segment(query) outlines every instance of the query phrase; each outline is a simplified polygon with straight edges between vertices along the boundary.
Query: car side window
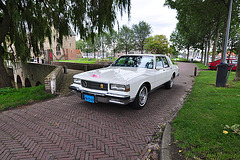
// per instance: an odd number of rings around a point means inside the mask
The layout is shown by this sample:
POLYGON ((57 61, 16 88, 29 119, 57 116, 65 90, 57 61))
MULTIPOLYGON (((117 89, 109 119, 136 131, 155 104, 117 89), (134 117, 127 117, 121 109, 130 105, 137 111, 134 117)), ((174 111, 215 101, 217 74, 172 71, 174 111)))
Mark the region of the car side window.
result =
POLYGON ((166 57, 162 57, 164 68, 170 67, 169 66, 169 65, 168 61, 166 57))
POLYGON ((232 64, 237 64, 237 60, 232 60, 232 64))
POLYGON ((113 66, 125 66, 127 59, 127 57, 122 57, 120 58, 116 61, 114 62, 113 66))
POLYGON ((161 57, 156 57, 156 66, 164 67, 163 66, 163 62, 161 57))

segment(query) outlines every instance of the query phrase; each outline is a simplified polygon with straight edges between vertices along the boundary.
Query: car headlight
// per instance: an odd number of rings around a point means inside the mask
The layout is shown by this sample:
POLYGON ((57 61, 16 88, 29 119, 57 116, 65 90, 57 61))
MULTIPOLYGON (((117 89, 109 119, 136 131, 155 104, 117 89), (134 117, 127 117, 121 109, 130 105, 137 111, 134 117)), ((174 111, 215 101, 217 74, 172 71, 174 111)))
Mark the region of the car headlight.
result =
POLYGON ((110 84, 110 89, 113 90, 122 91, 129 92, 130 90, 130 85, 114 84, 110 84))
POLYGON ((80 84, 81 84, 81 79, 77 78, 73 78, 73 83, 80 84))

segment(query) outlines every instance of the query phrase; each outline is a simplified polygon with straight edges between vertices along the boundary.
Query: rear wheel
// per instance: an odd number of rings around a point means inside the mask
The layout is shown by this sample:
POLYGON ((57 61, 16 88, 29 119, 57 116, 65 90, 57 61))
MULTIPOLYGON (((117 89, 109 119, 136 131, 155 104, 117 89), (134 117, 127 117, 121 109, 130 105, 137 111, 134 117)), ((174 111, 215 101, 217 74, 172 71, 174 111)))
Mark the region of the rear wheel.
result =
POLYGON ((174 78, 173 75, 169 81, 164 84, 166 85, 164 85, 166 89, 171 89, 173 87, 174 83, 173 80, 174 78))
POLYGON ((135 99, 132 104, 131 104, 134 109, 141 109, 146 105, 148 97, 148 89, 146 85, 144 83, 140 88, 138 92, 136 97, 135 98, 135 99))

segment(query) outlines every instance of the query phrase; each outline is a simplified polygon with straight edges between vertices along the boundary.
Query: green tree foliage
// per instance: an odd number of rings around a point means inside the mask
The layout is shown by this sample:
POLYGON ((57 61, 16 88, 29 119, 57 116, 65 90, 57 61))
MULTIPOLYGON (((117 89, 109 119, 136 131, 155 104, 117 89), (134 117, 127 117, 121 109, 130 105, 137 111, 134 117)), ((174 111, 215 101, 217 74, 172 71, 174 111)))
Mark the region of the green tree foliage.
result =
POLYGON ((69 27, 72 24, 76 32, 80 33, 80 38, 90 37, 94 38, 95 32, 101 33, 104 30, 112 30, 118 10, 122 13, 127 10, 130 15, 130 0, 113 0, 109 1, 97 0, 89 0, 85 1, 73 0, 50 0, 46 1, 42 0, 1 0, 0 3, 0 55, 0 70, 1 74, 0 79, 0 87, 5 87, 10 86, 10 80, 9 80, 3 64, 3 58, 8 59, 12 59, 16 58, 25 61, 30 57, 30 50, 31 48, 36 55, 40 53, 39 45, 42 46, 46 36, 51 42, 52 34, 52 27, 57 31, 56 38, 61 45, 63 36, 70 34, 69 27), (15 53, 13 55, 13 50, 9 52, 8 48, 14 46, 15 53))
POLYGON ((121 49, 125 50, 125 52, 127 55, 129 51, 135 48, 136 41, 135 38, 133 30, 125 25, 123 25, 121 29, 120 28, 118 43, 118 47, 121 49))
POLYGON ((133 30, 135 35, 137 46, 143 55, 144 45, 146 38, 148 38, 152 31, 151 28, 151 26, 147 23, 143 21, 140 21, 139 24, 134 24, 132 27, 133 30))
POLYGON ((108 45, 107 36, 108 34, 104 32, 103 32, 99 34, 97 34, 94 36, 94 40, 91 38, 86 39, 85 42, 86 46, 84 52, 88 54, 89 53, 94 53, 94 59, 96 56, 96 52, 98 55, 99 56, 104 58, 104 55, 106 55, 106 49, 108 45))
POLYGON ((179 53, 173 45, 170 45, 170 54, 171 52, 174 57, 179 55, 179 53))
POLYGON ((148 52, 149 51, 154 54, 167 54, 171 51, 170 50, 168 47, 169 44, 167 39, 166 36, 162 35, 156 35, 154 36, 152 38, 152 36, 146 39, 145 42, 145 48, 148 52))
POLYGON ((238 59, 237 68, 234 80, 239 81, 240 81, 240 57, 239 59, 240 55, 240 25, 236 28, 235 28, 234 32, 235 34, 230 35, 230 41, 233 42, 229 44, 232 44, 232 47, 234 51, 238 54, 238 59))
POLYGON ((119 49, 117 45, 118 40, 119 36, 117 32, 116 31, 112 31, 111 33, 106 34, 107 41, 107 45, 110 49, 111 50, 113 51, 113 57, 115 57, 115 54, 119 49))
POLYGON ((86 47, 87 46, 86 41, 79 39, 81 40, 76 41, 76 49, 81 49, 79 50, 84 51, 86 47))
MULTIPOLYGON (((175 0, 177 1, 169 0, 165 0, 165 4, 172 8, 177 10, 177 18, 179 21, 177 25, 177 30, 178 32, 184 40, 184 44, 185 48, 190 47, 202 49, 203 43, 210 43, 210 41, 214 41, 213 51, 213 55, 215 55, 217 43, 218 41, 219 33, 223 35, 225 28, 224 24, 226 21, 228 10, 229 0, 214 1, 210 0, 201 1, 189 0, 175 0)), ((232 21, 236 21, 239 25, 239 6, 240 8, 239 0, 234 0, 233 10, 232 15, 232 21)))
POLYGON ((178 51, 182 51, 180 50, 185 49, 184 46, 185 48, 185 43, 183 37, 182 38, 181 34, 178 34, 178 30, 175 30, 170 36, 170 41, 172 42, 172 46, 178 51))

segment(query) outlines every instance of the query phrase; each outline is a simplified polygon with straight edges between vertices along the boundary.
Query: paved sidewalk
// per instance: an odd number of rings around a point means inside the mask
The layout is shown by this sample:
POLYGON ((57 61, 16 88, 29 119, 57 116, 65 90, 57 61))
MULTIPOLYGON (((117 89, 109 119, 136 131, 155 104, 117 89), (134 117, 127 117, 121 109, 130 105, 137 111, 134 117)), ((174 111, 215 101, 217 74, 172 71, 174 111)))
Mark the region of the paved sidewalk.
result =
MULTIPOLYGON (((175 85, 170 91, 163 88, 157 90, 150 94, 148 104, 141 110, 133 110, 128 106, 124 106, 113 104, 93 104, 85 102, 75 95, 63 96, 67 94, 68 84, 63 85, 59 96, 53 99, 31 105, 25 107, 7 111, 0 113, 0 159, 19 159, 34 160, 38 159, 45 160, 57 159, 61 160, 80 159, 84 160, 91 159, 104 160, 127 159, 146 159, 149 154, 149 150, 148 144, 152 142, 153 136, 159 130, 158 126, 167 122, 175 116, 181 106, 179 105, 192 84, 194 65, 179 63, 180 71, 180 76, 175 79, 175 85)), ((72 83, 72 74, 74 75, 75 71, 67 73, 65 82, 72 83)))

